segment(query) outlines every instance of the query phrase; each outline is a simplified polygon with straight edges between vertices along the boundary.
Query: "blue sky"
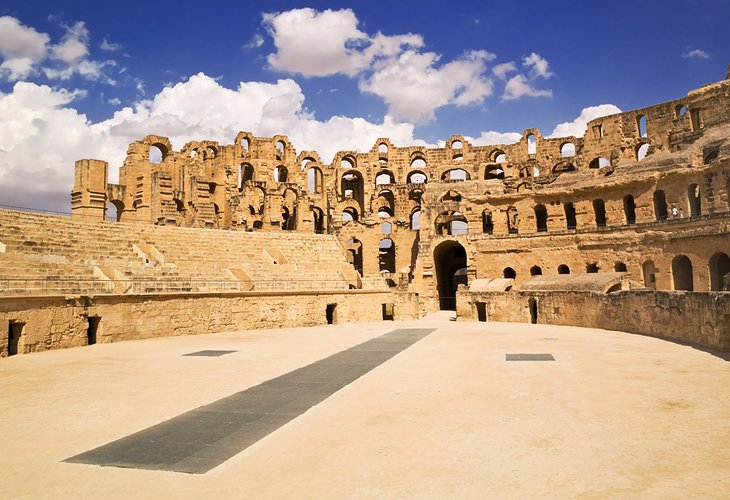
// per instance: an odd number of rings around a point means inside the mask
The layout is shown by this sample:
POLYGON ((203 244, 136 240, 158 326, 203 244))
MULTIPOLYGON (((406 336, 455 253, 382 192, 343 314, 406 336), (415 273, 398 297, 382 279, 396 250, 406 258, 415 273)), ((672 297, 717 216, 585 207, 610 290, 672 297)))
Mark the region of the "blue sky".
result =
POLYGON ((177 149, 188 140, 210 138, 230 144, 239 128, 261 135, 289 134, 297 150, 318 149, 326 162, 337 149, 369 149, 376 136, 391 136, 397 145, 436 144, 454 134, 464 134, 479 143, 514 140, 523 129, 537 126, 545 136, 559 131, 581 135, 585 121, 605 113, 637 108, 680 97, 700 85, 723 79, 730 59, 730 3, 725 0, 644 0, 601 2, 560 1, 482 2, 323 2, 241 1, 115 2, 103 6, 97 1, 50 2, 5 0, 0 8, 0 204, 67 208, 74 159, 91 157, 109 160, 112 174, 118 169, 129 142, 150 133, 170 136, 177 149))

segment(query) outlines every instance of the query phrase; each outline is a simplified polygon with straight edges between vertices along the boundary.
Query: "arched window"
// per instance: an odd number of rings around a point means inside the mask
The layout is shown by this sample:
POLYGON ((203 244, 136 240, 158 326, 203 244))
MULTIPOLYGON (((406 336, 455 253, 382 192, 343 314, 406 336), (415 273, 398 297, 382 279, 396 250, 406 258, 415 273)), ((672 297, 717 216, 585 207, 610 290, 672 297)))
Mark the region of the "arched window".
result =
POLYGON ((688 188, 688 201, 690 213, 691 217, 700 217, 702 213, 701 201, 700 188, 697 184, 691 184, 688 188))
POLYGON ((558 266, 558 274, 570 274, 570 270, 568 266, 564 264, 560 264, 562 265, 558 266))
POLYGON ((411 213, 410 220, 410 229, 415 230, 420 230, 420 222, 421 212, 420 207, 418 207, 411 213))
POLYGON ((422 157, 415 157, 411 162, 411 168, 416 169, 424 169, 426 166, 425 158, 424 160, 422 157))
POLYGON ((637 116, 637 127, 639 135, 639 137, 646 137, 647 135, 647 121, 645 115, 642 114, 637 116))
POLYGON ((382 222, 380 226, 380 230, 381 234, 391 234, 392 232, 392 225, 390 222, 384 221, 386 222, 382 222))
POLYGON ((599 157, 592 160, 589 165, 589 168, 594 169, 598 169, 611 166, 611 162, 607 158, 599 157))
POLYGON ((242 138, 240 142, 240 146, 242 150, 242 152, 246 153, 249 151, 250 147, 250 142, 249 138, 245 137, 243 138, 242 138))
POLYGON ((388 152, 388 148, 387 144, 383 143, 380 143, 378 147, 378 152, 381 154, 387 154, 388 152))
POLYGON ((355 163, 353 159, 349 157, 343 157, 341 160, 340 167, 345 169, 354 168, 355 163))
POLYGON ((394 273, 396 260, 395 259, 395 245, 392 239, 386 238, 379 241, 379 271, 382 272, 394 273))
POLYGON ((626 195, 623 199, 623 204, 626 223, 630 225, 635 224, 636 220, 635 203, 634 199, 632 195, 626 195))
POLYGON ((156 164, 161 163, 166 153, 162 150, 165 148, 160 145, 152 145, 149 149, 149 163, 156 164))
POLYGON ((313 221, 313 229, 315 233, 319 234, 324 232, 324 220, 323 211, 317 207, 313 207, 312 213, 313 221))
POLYGON ((654 210, 657 221, 662 221, 667 219, 668 215, 666 199, 664 191, 660 190, 654 191, 653 198, 654 210))
POLYGON ((672 262, 672 271, 674 290, 693 291, 693 271, 692 264, 689 258, 683 255, 677 255, 672 262))
POLYGON ((253 181, 254 177, 254 169, 252 165, 244 163, 244 164, 239 165, 239 182, 238 187, 240 192, 243 188, 244 184, 249 181, 253 181))
POLYGON ((423 172, 417 171, 413 171, 408 174, 407 179, 407 184, 423 184, 427 182, 427 176, 423 172))
POLYGON ((586 267, 586 272, 589 273, 598 273, 599 269, 600 269, 598 265, 595 263, 588 263, 586 267))
POLYGON ((276 146, 277 152, 280 159, 283 159, 285 154, 285 143, 282 141, 277 141, 276 146))
POLYGON ((457 140, 454 140, 451 144, 451 149, 454 150, 458 150, 462 149, 463 146, 461 141, 457 140))
POLYGON ((516 279, 516 272, 513 268, 509 267, 508 267, 503 270, 503 277, 507 279, 516 279))
POLYGON ((274 180, 279 183, 283 183, 287 182, 288 176, 288 171, 286 167, 282 166, 277 166, 274 170, 274 180))
POLYGON ((117 222, 121 221, 122 216, 124 209, 124 205, 122 201, 118 200, 111 200, 107 205, 106 209, 105 220, 110 221, 117 222))
POLYGON ((505 174, 504 170, 501 165, 488 165, 485 169, 484 177, 486 180, 493 179, 505 179, 505 174))
POLYGON ((627 272, 627 267, 625 263, 621 262, 616 262, 614 266, 614 271, 617 272, 627 272))
POLYGON ((542 270, 540 266, 534 265, 536 266, 534 266, 530 268, 530 274, 531 276, 535 276, 542 275, 542 270))
POLYGON ((500 151, 496 153, 494 157, 494 161, 497 163, 505 163, 507 162, 506 157, 506 153, 500 151))
POLYGON ((541 204, 536 206, 535 206, 534 210, 535 214, 537 232, 547 232, 547 223, 548 217, 546 207, 541 204))
POLYGON ((730 273, 730 258, 725 252, 718 252, 711 257, 709 261, 710 275, 710 290, 713 291, 724 291, 722 290, 730 291, 730 289, 725 288, 724 284, 726 280, 730 280, 728 276, 730 273))
POLYGON ((307 170, 307 178, 308 192, 314 194, 318 194, 322 192, 322 173, 317 167, 312 167, 307 170))
POLYGON ((685 116, 687 109, 682 103, 676 105, 675 109, 676 117, 679 118, 685 116))
POLYGON ((376 176, 375 183, 376 186, 381 185, 387 185, 395 183, 395 179, 393 174, 389 171, 382 171, 376 176))
POLYGON ((470 179, 469 174, 465 170, 461 169, 452 169, 445 172, 442 176, 442 180, 462 181, 470 179))
POLYGON ((596 223, 597 227, 605 227, 607 222, 606 217, 605 205, 603 199, 597 199, 593 201, 593 205, 596 223))
POLYGON ((571 142, 567 142, 561 145, 561 157, 564 158, 571 157, 575 156, 575 145, 571 142))
POLYGON ((378 213, 379 218, 389 218, 393 216, 392 209, 389 207, 383 207, 379 208, 378 213))
POLYGON ((537 147, 536 146, 536 138, 533 134, 529 134, 527 138, 527 150, 528 154, 532 155, 536 154, 537 147))
POLYGON ((648 152, 649 148, 649 144, 647 143, 643 143, 637 148, 636 153, 637 161, 639 161, 643 160, 646 156, 648 152))
POLYGON ((352 222, 357 222, 358 220, 358 213, 356 209, 351 207, 349 207, 342 211, 342 217, 343 223, 352 222))

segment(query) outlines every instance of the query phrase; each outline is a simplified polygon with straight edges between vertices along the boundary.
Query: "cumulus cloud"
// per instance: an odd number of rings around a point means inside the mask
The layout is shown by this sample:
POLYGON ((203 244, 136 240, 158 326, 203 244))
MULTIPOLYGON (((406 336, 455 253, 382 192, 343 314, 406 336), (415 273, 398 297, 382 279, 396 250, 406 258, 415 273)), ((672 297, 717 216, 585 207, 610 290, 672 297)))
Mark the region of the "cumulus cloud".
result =
POLYGON ((503 144, 512 144, 517 142, 522 138, 522 134, 513 132, 482 131, 479 137, 475 138, 466 137, 471 144, 475 146, 481 146, 503 144))
POLYGON ((193 139, 211 139, 229 145, 240 130, 248 130, 259 136, 269 136, 281 133, 288 135, 298 150, 312 149, 318 151, 325 162, 330 162, 336 151, 344 149, 369 150, 377 137, 390 137, 396 144, 409 145, 426 143, 413 138, 414 124, 398 122, 388 115, 379 124, 362 119, 337 116, 321 122, 305 110, 302 90, 293 80, 283 79, 275 83, 243 82, 235 89, 227 88, 202 73, 163 90, 152 98, 119 110, 109 119, 94 124, 73 108, 74 100, 85 97, 84 91, 54 90, 47 86, 28 82, 17 82, 9 94, 0 93, 0 189, 0 198, 6 204, 68 210, 75 161, 82 158, 101 159, 110 162, 110 180, 114 182, 129 143, 152 133, 169 136, 176 149, 193 139))
POLYGON ((101 50, 111 52, 116 52, 121 50, 123 45, 119 44, 110 42, 105 38, 103 38, 101 43, 99 47, 101 50))
POLYGON ((274 41, 277 50, 267 57, 272 68, 282 71, 301 74, 308 77, 342 74, 359 79, 359 90, 380 96, 389 105, 389 114, 398 119, 422 122, 432 120, 436 109, 451 104, 460 106, 478 103, 493 92, 493 81, 486 76, 487 64, 496 57, 484 50, 468 52, 453 61, 441 63, 441 56, 433 52, 420 52, 425 43, 420 35, 410 33, 398 35, 368 34, 358 29, 358 19, 351 9, 318 11, 308 8, 264 15, 264 25, 274 41))
POLYGON ((104 74, 104 68, 116 65, 113 61, 98 61, 89 59, 89 32, 84 22, 77 22, 72 25, 64 26, 65 32, 59 43, 51 45, 49 35, 37 32, 34 28, 21 24, 17 18, 6 16, 0 18, 0 55, 4 59, 0 65, 0 77, 12 81, 25 79, 41 71, 47 78, 65 80, 76 74, 88 80, 101 80, 112 85, 116 82, 104 74))
POLYGON ((619 108, 612 104, 603 104, 584 108, 576 119, 571 122, 566 122, 558 124, 553 131, 548 137, 550 138, 571 136, 582 137, 585 133, 588 122, 597 118, 622 112, 619 108))
POLYGON ((535 52, 523 58, 523 66, 529 69, 532 77, 537 78, 537 77, 548 78, 552 76, 552 74, 549 70, 549 65, 548 61, 535 52))
POLYGON ((433 120, 435 109, 451 104, 462 106, 482 102, 485 97, 492 94, 493 82, 484 75, 486 63, 493 56, 485 51, 469 52, 459 59, 437 68, 438 56, 433 52, 421 53, 406 51, 396 60, 383 65, 368 78, 360 81, 360 89, 382 97, 388 105, 390 113, 396 117, 419 123, 433 120))
POLYGON ((518 70, 514 62, 510 61, 510 62, 503 63, 495 65, 492 69, 493 74, 501 80, 505 80, 508 74, 513 72, 517 72, 518 70))
POLYGON ((50 39, 47 34, 37 32, 34 28, 23 25, 15 18, 3 15, 0 19, 0 55, 3 59, 0 69, 0 75, 13 80, 17 80, 27 77, 33 70, 34 65, 45 58, 47 53, 47 46, 50 39))
POLYGON ((510 79, 505 86, 504 93, 502 97, 502 101, 516 100, 524 96, 537 97, 552 97, 552 90, 546 89, 536 89, 527 79, 524 75, 518 74, 510 79))
POLYGON ((681 58, 694 59, 709 59, 710 55, 708 52, 701 49, 696 49, 690 50, 688 49, 681 54, 681 58))

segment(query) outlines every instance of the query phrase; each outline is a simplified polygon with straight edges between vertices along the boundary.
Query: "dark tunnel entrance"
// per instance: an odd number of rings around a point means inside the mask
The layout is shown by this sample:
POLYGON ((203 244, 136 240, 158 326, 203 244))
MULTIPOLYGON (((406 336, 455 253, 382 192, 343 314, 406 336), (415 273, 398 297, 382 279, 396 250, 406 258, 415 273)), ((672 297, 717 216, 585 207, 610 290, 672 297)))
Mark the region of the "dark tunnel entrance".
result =
POLYGON ((459 284, 467 284, 467 258, 465 249, 462 245, 454 241, 445 241, 437 246, 434 251, 434 260, 439 298, 440 310, 456 310, 456 291, 459 284))

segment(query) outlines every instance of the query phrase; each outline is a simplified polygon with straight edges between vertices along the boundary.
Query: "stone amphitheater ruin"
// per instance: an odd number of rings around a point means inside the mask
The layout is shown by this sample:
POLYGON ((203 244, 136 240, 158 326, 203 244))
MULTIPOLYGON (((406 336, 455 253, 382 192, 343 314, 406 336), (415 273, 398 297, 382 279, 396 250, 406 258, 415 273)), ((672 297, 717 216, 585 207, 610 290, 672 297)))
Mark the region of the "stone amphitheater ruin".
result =
POLYGON ((455 309, 459 321, 503 321, 596 327, 644 334, 730 351, 730 73, 725 80, 701 87, 674 101, 592 120, 583 137, 546 138, 536 129, 526 129, 516 144, 475 146, 459 134, 451 137, 439 148, 394 145, 386 138, 377 139, 370 152, 340 151, 327 166, 315 151, 297 152, 285 135, 263 138, 241 131, 228 146, 214 141, 191 141, 177 151, 166 137, 151 135, 130 144, 117 184, 108 183, 108 163, 90 158, 76 161, 70 217, 0 209, 0 356, 131 339, 254 328, 415 318, 440 309, 455 309))

